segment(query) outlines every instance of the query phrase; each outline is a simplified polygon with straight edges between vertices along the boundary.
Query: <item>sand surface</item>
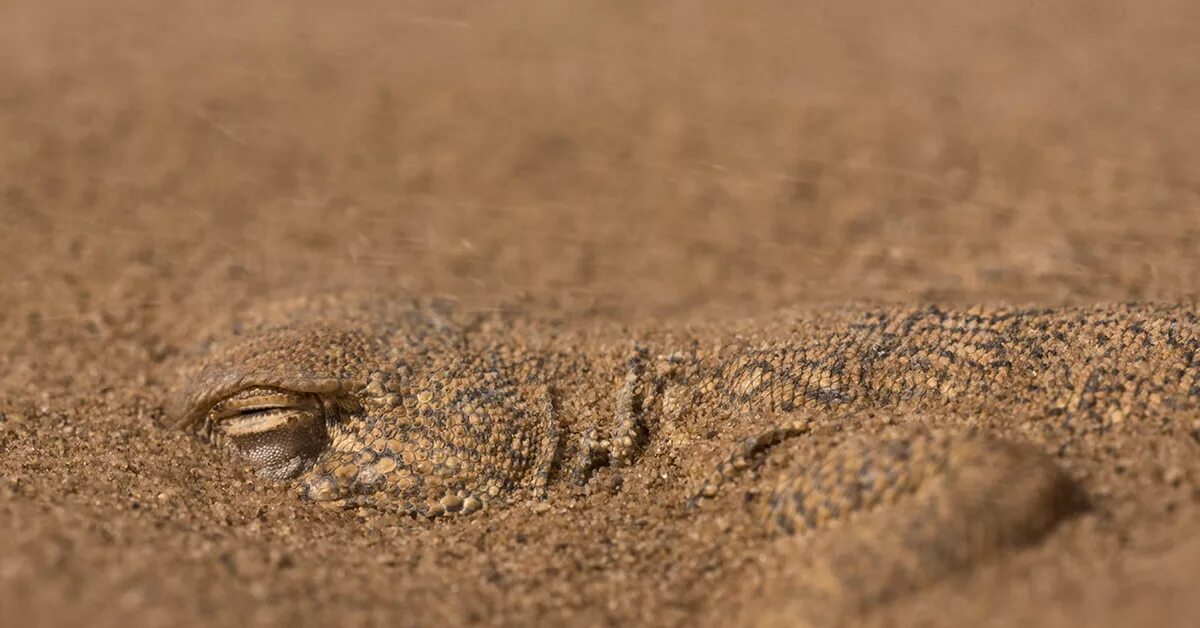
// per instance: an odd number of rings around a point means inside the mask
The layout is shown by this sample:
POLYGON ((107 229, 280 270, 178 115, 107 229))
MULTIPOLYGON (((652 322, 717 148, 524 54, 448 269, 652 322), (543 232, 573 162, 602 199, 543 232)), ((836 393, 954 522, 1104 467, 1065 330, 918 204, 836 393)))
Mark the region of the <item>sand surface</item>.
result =
MULTIPOLYGON (((736 494, 689 518, 654 490, 655 461, 633 470, 626 491, 559 491, 540 513, 521 508, 432 522, 316 507, 254 476, 195 438, 159 427, 175 360, 210 320, 266 298, 336 289, 398 290, 453 296, 472 308, 514 302, 582 324, 740 318, 786 306, 862 300, 1063 304, 1133 300, 1195 301, 1200 286, 1200 7, 1182 0, 961 3, 953 9, 917 2, 361 2, 10 2, 0 4, 0 621, 4 626, 369 625, 507 624, 648 625, 778 621, 785 606, 759 604, 756 585, 779 560, 779 548, 752 532, 736 494)), ((1200 610, 1200 449, 1197 425, 1170 438, 1111 438, 1063 462, 1096 501, 1094 510, 1063 525, 1042 543, 881 609, 866 620, 888 625, 1193 625, 1200 610)))

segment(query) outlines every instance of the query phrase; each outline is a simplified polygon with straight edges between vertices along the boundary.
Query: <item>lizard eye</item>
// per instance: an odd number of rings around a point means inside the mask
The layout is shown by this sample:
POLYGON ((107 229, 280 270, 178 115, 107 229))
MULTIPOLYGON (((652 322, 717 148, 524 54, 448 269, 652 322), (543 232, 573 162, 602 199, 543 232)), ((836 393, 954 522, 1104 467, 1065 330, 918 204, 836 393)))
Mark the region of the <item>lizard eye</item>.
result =
POLYGON ((327 440, 325 422, 325 408, 318 396, 310 393, 298 393, 275 388, 255 387, 242 390, 218 403, 209 411, 206 423, 213 434, 231 445, 242 458, 256 468, 260 476, 280 480, 294 477, 307 469, 324 448, 327 440))

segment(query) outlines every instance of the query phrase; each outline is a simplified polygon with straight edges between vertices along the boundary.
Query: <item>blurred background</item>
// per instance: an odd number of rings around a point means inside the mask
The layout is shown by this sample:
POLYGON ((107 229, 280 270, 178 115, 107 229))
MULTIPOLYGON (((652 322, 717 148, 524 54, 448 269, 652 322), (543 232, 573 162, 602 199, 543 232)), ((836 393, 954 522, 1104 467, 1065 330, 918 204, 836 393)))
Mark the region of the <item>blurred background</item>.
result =
POLYGON ((797 302, 855 299, 1049 302, 1196 297, 1200 287, 1200 10, 1184 0, 959 3, 949 6, 912 2, 573 2, 172 2, 4 2, 0 14, 0 249, 5 251, 0 316, 12 317, 28 307, 50 318, 92 311, 126 319, 130 306, 188 310, 218 294, 225 305, 280 289, 375 286, 496 299, 522 293, 582 313, 637 317, 730 310, 740 314, 797 302))

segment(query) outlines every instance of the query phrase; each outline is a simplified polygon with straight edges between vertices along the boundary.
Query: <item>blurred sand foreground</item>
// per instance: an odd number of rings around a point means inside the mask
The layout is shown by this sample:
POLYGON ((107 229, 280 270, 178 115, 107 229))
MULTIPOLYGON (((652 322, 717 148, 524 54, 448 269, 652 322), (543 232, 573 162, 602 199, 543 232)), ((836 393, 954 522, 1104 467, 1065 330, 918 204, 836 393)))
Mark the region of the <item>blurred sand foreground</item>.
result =
MULTIPOLYGON (((1200 288, 1200 8, 1190 1, 961 2, 951 9, 922 2, 362 2, 7 2, 0 10, 0 624, 23 625, 423 625, 449 623, 620 625, 772 620, 772 608, 742 594, 766 546, 748 530, 735 495, 691 520, 664 518, 652 494, 579 495, 540 515, 519 509, 436 523, 317 508, 253 477, 194 439, 155 426, 171 377, 165 366, 211 317, 277 294, 378 287, 451 295, 478 306, 518 300, 583 324, 748 316, 785 305, 854 300, 1048 303, 1197 298, 1200 288)), ((1097 502, 1094 511, 1062 527, 1042 544, 882 609, 867 620, 900 625, 1194 625, 1200 610, 1200 451, 1187 436, 1108 443, 1086 459, 1062 459, 1097 502)))

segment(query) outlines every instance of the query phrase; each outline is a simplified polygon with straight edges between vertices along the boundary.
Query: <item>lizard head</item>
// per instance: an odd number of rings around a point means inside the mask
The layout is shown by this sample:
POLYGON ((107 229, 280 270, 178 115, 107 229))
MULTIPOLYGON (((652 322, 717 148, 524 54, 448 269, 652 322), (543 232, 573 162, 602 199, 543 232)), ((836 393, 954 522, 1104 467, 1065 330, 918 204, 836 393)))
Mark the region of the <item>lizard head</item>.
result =
POLYGON ((367 387, 369 360, 379 357, 380 342, 359 330, 324 327, 283 327, 235 337, 209 348, 205 355, 183 372, 182 383, 168 411, 173 426, 196 430, 215 443, 229 447, 263 477, 278 480, 293 479, 312 469, 331 446, 331 437, 341 431, 349 414, 359 409, 358 392, 367 387))
POLYGON ((291 324, 236 335, 212 344, 184 373, 168 414, 173 425, 192 430, 229 449, 265 478, 296 482, 302 497, 320 501, 340 500, 423 514, 473 510, 496 498, 508 498, 516 488, 542 486, 558 439, 545 391, 516 382, 526 380, 512 357, 495 347, 475 349, 445 330, 431 336, 408 329, 381 331, 372 327, 291 324))

